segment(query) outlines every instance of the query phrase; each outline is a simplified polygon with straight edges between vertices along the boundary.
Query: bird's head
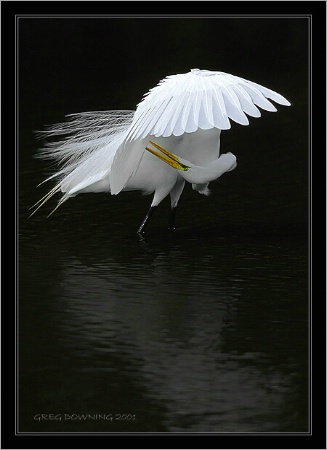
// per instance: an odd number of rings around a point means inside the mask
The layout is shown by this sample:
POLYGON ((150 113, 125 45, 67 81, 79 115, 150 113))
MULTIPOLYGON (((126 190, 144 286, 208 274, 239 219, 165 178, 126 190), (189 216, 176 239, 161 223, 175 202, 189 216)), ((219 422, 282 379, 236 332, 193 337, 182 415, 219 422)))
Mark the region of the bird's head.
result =
POLYGON ((187 181, 193 184, 205 184, 218 178, 226 172, 232 171, 237 165, 236 157, 230 152, 223 154, 217 159, 203 166, 194 165, 188 161, 173 154, 152 141, 148 142, 159 151, 154 150, 148 146, 145 149, 175 169, 181 171, 181 176, 187 181))

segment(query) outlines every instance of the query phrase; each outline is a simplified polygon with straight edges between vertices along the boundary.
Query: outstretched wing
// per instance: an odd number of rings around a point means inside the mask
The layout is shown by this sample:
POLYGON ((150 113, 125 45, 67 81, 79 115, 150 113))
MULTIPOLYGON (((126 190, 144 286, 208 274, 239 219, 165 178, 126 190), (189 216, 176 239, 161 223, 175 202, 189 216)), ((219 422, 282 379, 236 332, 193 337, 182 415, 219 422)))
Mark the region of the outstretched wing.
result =
POLYGON ((125 141, 115 156, 112 168, 112 193, 118 193, 125 186, 127 181, 137 168, 144 151, 137 146, 135 151, 130 141, 140 140, 150 135, 156 137, 180 136, 184 133, 193 133, 199 128, 204 130, 214 128, 223 130, 231 127, 230 119, 242 125, 248 125, 249 121, 247 116, 256 117, 262 116, 258 108, 272 112, 276 111, 275 107, 268 99, 282 105, 288 106, 291 104, 281 95, 258 84, 242 78, 222 72, 194 69, 187 73, 169 76, 160 81, 158 85, 149 91, 138 105, 125 141))
POLYGON ((170 76, 161 81, 157 86, 148 92, 138 106, 134 117, 128 139, 141 139, 149 135, 167 137, 172 135, 177 136, 195 131, 199 128, 203 129, 218 128, 222 130, 231 128, 230 119, 243 125, 249 125, 247 115, 258 118, 261 114, 258 107, 271 112, 276 111, 275 107, 268 99, 286 106, 291 105, 284 97, 277 93, 260 85, 242 78, 222 72, 214 72, 205 70, 193 69, 189 73, 170 76))

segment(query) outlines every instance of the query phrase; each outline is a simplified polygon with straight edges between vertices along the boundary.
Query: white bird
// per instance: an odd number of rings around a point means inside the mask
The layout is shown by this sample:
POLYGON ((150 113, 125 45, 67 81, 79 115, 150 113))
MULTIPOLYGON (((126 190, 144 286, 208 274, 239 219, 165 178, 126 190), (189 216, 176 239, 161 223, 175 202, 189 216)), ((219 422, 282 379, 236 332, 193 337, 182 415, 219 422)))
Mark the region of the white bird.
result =
POLYGON ((139 190, 146 194, 154 193, 150 209, 137 232, 143 233, 154 210, 166 196, 170 195, 171 202, 170 229, 175 229, 175 212, 186 181, 192 184, 193 189, 201 194, 208 195, 210 182, 236 167, 236 158, 232 153, 220 154, 220 131, 231 128, 230 119, 242 125, 249 125, 248 116, 260 118, 261 114, 258 108, 275 113, 276 108, 268 99, 282 105, 289 106, 290 102, 280 94, 251 81, 222 72, 194 69, 187 73, 167 76, 146 94, 138 105, 135 111, 100 111, 71 114, 67 122, 50 126, 39 135, 48 138, 56 137, 57 141, 47 143, 40 153, 40 157, 54 159, 62 168, 44 181, 57 179, 57 183, 51 191, 36 204, 37 208, 32 214, 57 192, 63 193, 56 208, 69 198, 81 193, 98 192, 107 192, 115 195, 123 191, 139 190))

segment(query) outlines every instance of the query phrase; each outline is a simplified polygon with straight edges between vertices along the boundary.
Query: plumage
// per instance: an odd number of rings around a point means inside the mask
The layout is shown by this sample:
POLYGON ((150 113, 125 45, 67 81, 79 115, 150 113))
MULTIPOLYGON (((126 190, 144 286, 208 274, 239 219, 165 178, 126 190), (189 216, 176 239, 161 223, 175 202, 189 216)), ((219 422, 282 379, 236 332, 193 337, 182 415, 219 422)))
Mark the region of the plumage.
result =
MULTIPOLYGON (((154 198, 151 207, 156 207, 170 192, 172 201, 177 206, 185 181, 191 182, 194 189, 202 193, 208 193, 208 184, 212 179, 203 182, 200 187, 190 179, 190 172, 203 171, 198 167, 205 167, 208 173, 211 162, 215 166, 219 158, 219 144, 221 131, 231 128, 230 119, 242 125, 249 125, 249 117, 261 117, 260 108, 273 113, 277 109, 270 101, 286 106, 291 105, 282 95, 249 80, 222 72, 194 69, 187 73, 167 76, 145 94, 137 106, 136 111, 105 111, 89 112, 69 115, 66 122, 48 127, 45 131, 39 133, 40 137, 50 138, 60 136, 61 140, 46 144, 40 153, 41 157, 56 160, 62 168, 46 180, 58 179, 57 185, 37 204, 38 208, 54 194, 61 191, 63 195, 58 204, 79 193, 107 191, 114 195, 124 190, 138 189, 147 193, 154 192, 154 198), (170 165, 171 157, 181 158, 190 165, 188 174, 183 174, 181 169, 170 165), (150 155, 149 141, 160 147, 158 155, 150 155), (160 149, 168 150, 167 156, 162 157, 163 153, 160 149)), ((217 179, 223 173, 217 169, 217 179)))

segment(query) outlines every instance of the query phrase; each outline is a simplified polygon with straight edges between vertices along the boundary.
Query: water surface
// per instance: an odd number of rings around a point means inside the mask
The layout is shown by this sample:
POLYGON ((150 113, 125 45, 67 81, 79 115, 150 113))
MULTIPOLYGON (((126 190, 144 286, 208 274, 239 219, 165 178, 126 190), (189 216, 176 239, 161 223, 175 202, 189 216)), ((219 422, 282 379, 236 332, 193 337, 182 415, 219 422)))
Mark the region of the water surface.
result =
MULTIPOLYGON (((116 197, 99 194, 79 196, 63 205, 54 215, 47 219, 48 208, 27 220, 28 208, 39 192, 35 187, 40 177, 38 161, 25 159, 21 165, 21 214, 19 236, 19 431, 76 432, 308 432, 308 300, 308 244, 305 227, 285 223, 279 218, 275 220, 259 211, 253 215, 247 213, 251 208, 246 189, 239 189, 243 180, 231 176, 213 186, 213 196, 206 199, 188 189, 183 194, 178 219, 180 227, 173 236, 166 229, 169 205, 163 201, 144 239, 135 234, 151 199, 132 192, 116 197)), ((261 201, 254 197, 254 207, 261 201)))

